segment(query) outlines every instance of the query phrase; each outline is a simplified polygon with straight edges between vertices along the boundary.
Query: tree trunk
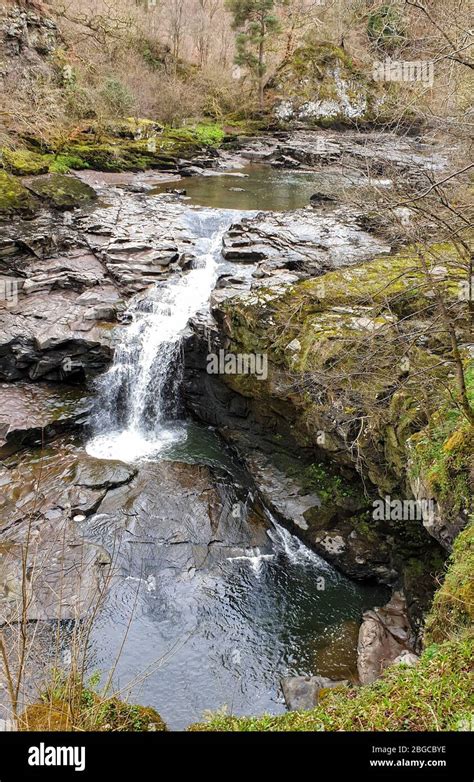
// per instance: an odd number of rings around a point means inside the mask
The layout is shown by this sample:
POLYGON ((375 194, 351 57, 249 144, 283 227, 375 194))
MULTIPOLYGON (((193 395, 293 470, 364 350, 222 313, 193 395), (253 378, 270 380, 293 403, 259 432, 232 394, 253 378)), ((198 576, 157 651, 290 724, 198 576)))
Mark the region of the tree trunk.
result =
POLYGON ((262 113, 264 109, 264 47, 265 25, 265 21, 262 13, 260 24, 260 35, 258 57, 258 80, 259 102, 259 108, 262 113))

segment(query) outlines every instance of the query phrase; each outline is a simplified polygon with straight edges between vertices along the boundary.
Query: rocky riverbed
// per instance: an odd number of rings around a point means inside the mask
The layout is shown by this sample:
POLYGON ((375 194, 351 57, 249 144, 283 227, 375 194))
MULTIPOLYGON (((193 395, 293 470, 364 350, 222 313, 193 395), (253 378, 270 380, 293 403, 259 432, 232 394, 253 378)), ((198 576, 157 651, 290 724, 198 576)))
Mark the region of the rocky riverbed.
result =
MULTIPOLYGON (((187 708, 196 719, 204 709, 229 702, 231 689, 240 686, 239 712, 283 708, 278 677, 301 673, 356 678, 356 638, 342 628, 346 622, 360 624, 362 612, 389 597, 388 587, 405 589, 405 597, 388 607, 381 631, 372 630, 383 614, 366 614, 359 642, 359 677, 366 682, 390 660, 417 647, 407 614, 417 630, 429 598, 431 570, 414 575, 405 560, 440 557, 441 550, 421 525, 411 539, 384 524, 368 524, 368 514, 381 482, 377 457, 362 476, 341 435, 345 417, 337 405, 311 428, 301 424, 302 398, 290 373, 273 361, 270 382, 251 386, 206 372, 207 353, 234 346, 246 352, 259 345, 246 334, 259 334, 250 312, 272 323, 272 301, 293 286, 338 271, 344 280, 349 270, 390 255, 402 239, 377 219, 377 191, 390 186, 394 171, 414 181, 447 165, 429 142, 392 135, 302 131, 254 139, 207 159, 180 160, 172 173, 119 174, 81 173, 74 185, 95 191, 88 203, 47 194, 58 183, 28 179, 24 184, 43 205, 28 216, 19 212, 2 224, 0 282, 5 295, 0 303, 0 425, 2 508, 0 532, 0 622, 14 625, 21 611, 25 545, 31 597, 29 620, 38 623, 83 619, 102 594, 105 607, 95 650, 98 665, 111 663, 103 647, 118 643, 117 625, 127 627, 127 610, 136 609, 130 640, 140 649, 140 660, 126 653, 120 674, 133 680, 141 661, 148 668, 179 646, 166 676, 153 678, 143 695, 158 707, 172 702, 173 688, 182 676, 183 688, 171 717, 179 727, 187 724, 187 708), (238 173, 218 211, 231 208, 234 191, 247 191, 249 208, 229 211, 210 309, 196 311, 184 334, 180 412, 216 430, 219 446, 197 436, 198 447, 166 452, 166 458, 135 463, 94 458, 85 451, 93 409, 101 406, 95 379, 108 370, 129 323, 131 308, 203 264, 199 222, 205 223, 214 207, 201 207, 181 192, 189 181, 221 178, 238 173), (296 170, 315 177, 315 190, 306 207, 290 211, 262 211, 252 189, 251 163, 269 166, 278 178, 296 170), (302 609, 293 628, 271 600, 272 588, 294 610, 300 593, 302 609), (216 653, 229 621, 230 642, 220 658, 200 662, 212 669, 207 677, 198 673, 200 655, 216 653), (299 538, 307 545, 309 563, 290 562, 299 538), (236 579, 227 572, 231 561, 251 564, 251 571, 236 579), (257 620, 263 604, 274 622, 264 630, 257 620), (261 668, 251 659, 263 637, 265 652, 261 668), (316 594, 316 578, 326 578, 333 591, 316 594), (258 582, 265 560, 281 564, 258 582), (216 595, 233 607, 230 613, 220 611, 216 595), (328 434, 323 444, 311 435, 319 428, 328 434), (281 631, 276 657, 268 650, 281 631), (344 666, 334 663, 345 643, 344 666), (300 659, 291 659, 291 645, 299 649, 300 659), (195 621, 203 604, 204 624, 195 621), (287 591, 280 584, 294 578, 287 591), (174 614, 179 633, 172 632, 174 614)), ((366 329, 373 315, 358 305, 349 311, 337 303, 323 327, 335 330, 349 316, 353 328, 366 329)), ((301 342, 283 336, 285 355, 299 354, 301 342)))

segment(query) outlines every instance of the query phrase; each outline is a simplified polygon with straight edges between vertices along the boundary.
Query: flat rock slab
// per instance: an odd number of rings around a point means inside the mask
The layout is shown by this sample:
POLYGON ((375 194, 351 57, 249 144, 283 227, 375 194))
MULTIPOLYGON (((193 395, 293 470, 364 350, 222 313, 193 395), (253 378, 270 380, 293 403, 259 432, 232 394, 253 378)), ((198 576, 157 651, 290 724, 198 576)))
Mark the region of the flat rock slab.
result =
POLYGON ((180 181, 181 177, 179 175, 166 172, 161 172, 153 170, 142 172, 109 172, 95 171, 91 169, 77 172, 76 175, 79 179, 94 188, 108 186, 125 187, 138 185, 139 187, 150 188, 166 182, 180 181))
POLYGON ((17 622, 21 614, 24 594, 29 597, 28 619, 32 621, 59 619, 77 619, 87 614, 99 601, 108 576, 112 556, 96 542, 85 540, 80 536, 75 518, 84 517, 84 513, 93 512, 110 489, 122 486, 134 476, 135 470, 120 462, 96 460, 89 456, 68 437, 54 441, 54 448, 37 449, 26 455, 18 462, 13 458, 7 459, 0 471, 1 496, 0 501, 0 624, 17 622), (23 562, 26 562, 26 583, 23 578, 23 562))
POLYGON ((62 430, 76 425, 85 420, 89 407, 86 393, 79 388, 20 382, 15 384, 0 384, 0 457, 4 457, 26 444, 31 445, 55 435, 62 430))
POLYGON ((6 459, 0 473, 0 623, 18 621, 22 602, 22 557, 26 557, 31 604, 28 612, 29 620, 70 619, 82 617, 100 598, 105 582, 111 578, 119 590, 127 578, 145 580, 154 585, 159 579, 168 597, 196 575, 214 572, 230 559, 254 553, 257 548, 263 554, 271 552, 271 541, 267 534, 268 522, 252 509, 247 509, 226 473, 200 465, 169 462, 145 463, 136 468, 119 461, 101 460, 88 456, 72 436, 62 436, 45 448, 6 459))
POLYGON ((108 493, 98 507, 96 513, 80 524, 84 536, 108 548, 113 545, 117 558, 117 564, 124 569, 128 577, 152 578, 163 583, 165 590, 183 579, 188 580, 198 571, 208 571, 230 558, 252 552, 257 546, 262 553, 270 551, 270 541, 266 534, 268 524, 256 517, 236 519, 232 511, 239 503, 238 497, 225 474, 218 476, 208 466, 163 461, 158 463, 144 463, 130 482, 108 493))

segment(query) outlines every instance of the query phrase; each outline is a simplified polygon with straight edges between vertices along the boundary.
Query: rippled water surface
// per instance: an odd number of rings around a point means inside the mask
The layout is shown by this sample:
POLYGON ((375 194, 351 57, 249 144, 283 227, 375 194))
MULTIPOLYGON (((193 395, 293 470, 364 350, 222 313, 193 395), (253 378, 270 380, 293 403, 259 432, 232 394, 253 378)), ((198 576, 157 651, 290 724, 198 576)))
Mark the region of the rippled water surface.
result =
MULTIPOLYGON (((278 713, 284 710, 280 684, 281 676, 318 673, 336 678, 354 677, 357 628, 363 610, 385 599, 384 589, 353 584, 305 547, 272 519, 255 497, 248 476, 217 435, 206 428, 181 420, 178 406, 182 333, 190 317, 205 308, 220 269, 222 234, 239 213, 190 209, 188 219, 196 260, 193 270, 158 286, 130 306, 131 325, 123 329, 113 365, 98 386, 94 434, 88 444, 88 453, 98 459, 119 459, 132 463, 138 472, 130 484, 111 490, 94 515, 80 522, 83 535, 112 552, 115 572, 108 597, 94 627, 92 670, 114 670, 114 680, 122 695, 156 708, 171 728, 183 728, 202 717, 205 711, 224 708, 236 714, 278 713)), ((186 180, 186 188, 200 204, 237 209, 294 208, 306 203, 315 189, 315 176, 256 168, 251 177, 209 177, 186 180)))

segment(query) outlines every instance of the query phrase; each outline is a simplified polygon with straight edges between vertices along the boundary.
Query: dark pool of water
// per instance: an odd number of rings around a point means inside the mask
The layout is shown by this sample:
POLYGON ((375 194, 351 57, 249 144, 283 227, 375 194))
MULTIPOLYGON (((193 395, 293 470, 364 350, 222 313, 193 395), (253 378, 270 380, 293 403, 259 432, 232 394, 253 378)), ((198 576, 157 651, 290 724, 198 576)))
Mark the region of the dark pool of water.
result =
POLYGON ((308 205, 313 194, 317 192, 329 195, 343 192, 345 188, 353 188, 358 183, 337 171, 313 172, 301 172, 290 170, 274 169, 267 165, 252 164, 232 174, 189 177, 175 183, 165 183, 154 189, 154 193, 161 193, 174 189, 185 189, 190 204, 222 209, 249 210, 265 210, 284 211, 297 209, 308 205))
MULTIPOLYGON (((172 729, 181 729, 202 718, 206 711, 223 709, 236 714, 284 713, 280 682, 282 676, 319 673, 337 677, 355 676, 357 625, 365 608, 387 601, 385 589, 351 582, 278 525, 269 524, 259 547, 212 555, 212 561, 191 572, 176 559, 176 546, 161 545, 171 515, 161 507, 170 501, 153 472, 157 464, 149 461, 150 472, 138 504, 127 506, 127 531, 117 547, 120 577, 115 580, 94 630, 92 669, 109 671, 126 636, 114 678, 116 686, 133 701, 154 706, 172 729), (137 550, 147 563, 145 572, 137 569, 137 550), (132 526, 137 514, 141 517, 140 525, 132 526)), ((229 474, 229 486, 238 487, 239 496, 246 494, 249 513, 243 521, 228 524, 249 524, 252 502, 241 465, 210 429, 190 424, 187 441, 166 454, 166 460, 210 465, 229 474)), ((87 521, 83 532, 112 550, 119 520, 113 516, 87 521)), ((180 531, 193 514, 192 502, 183 492, 178 495, 175 516, 180 531)))

